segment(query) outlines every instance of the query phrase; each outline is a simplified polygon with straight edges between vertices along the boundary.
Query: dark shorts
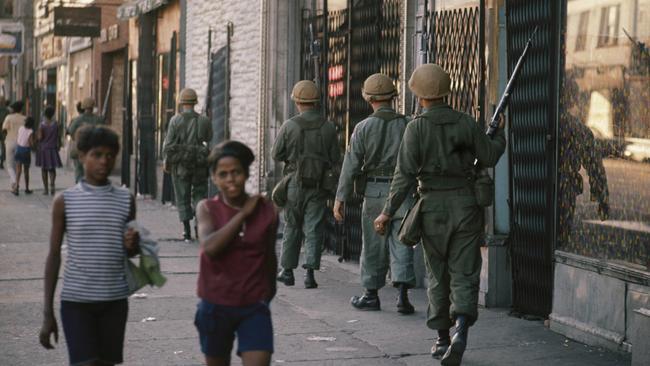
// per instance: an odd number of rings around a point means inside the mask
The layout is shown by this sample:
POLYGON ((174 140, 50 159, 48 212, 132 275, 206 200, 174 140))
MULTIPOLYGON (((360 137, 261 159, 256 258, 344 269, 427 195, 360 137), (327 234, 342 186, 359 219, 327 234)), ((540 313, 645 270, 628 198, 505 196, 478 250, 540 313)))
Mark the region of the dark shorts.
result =
POLYGON ((233 343, 236 335, 238 341, 237 354, 252 351, 265 351, 273 353, 273 332, 271 316, 269 305, 263 302, 247 306, 238 307, 217 305, 201 300, 197 306, 197 311, 195 317, 195 325, 199 332, 201 349, 204 354, 209 357, 229 358, 233 347, 233 343))
POLYGON ((26 167, 29 167, 31 163, 31 151, 30 147, 16 146, 15 157, 15 161, 16 163, 20 163, 26 167))
POLYGON ((123 348, 128 309, 128 301, 124 299, 115 301, 91 303, 84 303, 65 301, 61 301, 61 318, 68 349, 70 365, 76 365, 98 360, 113 364, 119 364, 123 362, 123 348))

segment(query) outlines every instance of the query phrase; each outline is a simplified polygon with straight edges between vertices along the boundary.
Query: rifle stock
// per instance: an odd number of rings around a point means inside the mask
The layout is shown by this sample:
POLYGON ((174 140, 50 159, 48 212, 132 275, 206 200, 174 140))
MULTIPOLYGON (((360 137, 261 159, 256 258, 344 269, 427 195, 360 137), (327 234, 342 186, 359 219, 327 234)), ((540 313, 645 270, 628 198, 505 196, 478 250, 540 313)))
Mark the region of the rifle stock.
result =
POLYGON ((503 94, 499 102, 489 123, 486 134, 491 137, 496 133, 499 127, 499 117, 504 111, 508 104, 512 92, 516 83, 518 76, 525 61, 530 47, 538 29, 538 27, 536 27, 527 42, 524 49, 517 62, 508 81, 503 94))

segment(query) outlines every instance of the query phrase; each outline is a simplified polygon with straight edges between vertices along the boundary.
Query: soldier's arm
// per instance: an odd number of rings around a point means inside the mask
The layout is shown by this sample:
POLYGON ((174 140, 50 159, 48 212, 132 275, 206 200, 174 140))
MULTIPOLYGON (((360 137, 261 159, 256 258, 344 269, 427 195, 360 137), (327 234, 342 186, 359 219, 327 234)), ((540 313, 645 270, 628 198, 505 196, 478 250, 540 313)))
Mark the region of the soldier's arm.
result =
POLYGON ((176 121, 176 117, 173 117, 170 122, 167 131, 164 142, 163 143, 163 153, 166 159, 166 149, 167 149, 173 145, 176 139, 176 128, 177 126, 176 121))
POLYGON ((421 162, 421 158, 419 155, 419 144, 417 140, 418 134, 415 124, 409 123, 406 128, 400 147, 395 170, 388 197, 382 213, 390 217, 392 217, 399 208, 405 199, 410 189, 413 185, 417 177, 417 172, 421 162))
POLYGON ((338 201, 345 202, 350 199, 353 189, 353 183, 354 177, 360 175, 362 165, 364 160, 365 148, 363 140, 361 128, 359 123, 355 128, 351 137, 349 145, 345 153, 337 190, 336 198, 338 201))
POLYGON ((280 129, 276 140, 272 148, 272 156, 274 160, 281 162, 285 162, 288 158, 285 146, 285 142, 286 126, 288 122, 285 122, 280 129))
POLYGON ((486 168, 495 166, 505 150, 506 144, 505 131, 501 128, 498 129, 496 134, 491 138, 485 134, 485 133, 475 121, 471 120, 472 130, 473 147, 480 166, 486 168))

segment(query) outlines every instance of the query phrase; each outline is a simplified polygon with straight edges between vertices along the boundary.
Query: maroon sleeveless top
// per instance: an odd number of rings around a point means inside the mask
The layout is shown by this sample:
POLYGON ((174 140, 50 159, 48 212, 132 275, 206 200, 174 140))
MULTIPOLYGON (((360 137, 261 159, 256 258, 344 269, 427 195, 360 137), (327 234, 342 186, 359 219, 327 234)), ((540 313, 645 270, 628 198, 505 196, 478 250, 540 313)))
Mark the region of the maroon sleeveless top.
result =
MULTIPOLYGON (((198 296, 202 299, 214 304, 230 306, 246 306, 268 299, 271 292, 271 280, 274 280, 275 273, 268 273, 269 269, 265 265, 272 250, 274 251, 277 231, 277 214, 271 200, 261 199, 252 215, 245 220, 245 228, 240 232, 244 235, 237 234, 228 247, 215 258, 211 258, 200 249, 200 268, 198 280, 198 296)), ((221 229, 239 210, 225 204, 218 196, 206 201, 215 231, 221 229)))

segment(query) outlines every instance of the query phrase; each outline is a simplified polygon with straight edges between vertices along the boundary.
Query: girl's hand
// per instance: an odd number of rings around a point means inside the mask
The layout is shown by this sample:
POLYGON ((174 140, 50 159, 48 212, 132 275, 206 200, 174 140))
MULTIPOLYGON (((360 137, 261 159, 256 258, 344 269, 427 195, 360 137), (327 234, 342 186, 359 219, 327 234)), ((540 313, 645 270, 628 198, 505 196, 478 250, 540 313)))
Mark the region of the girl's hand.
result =
POLYGON ((241 210, 242 214, 246 217, 250 216, 254 211, 259 201, 263 197, 260 195, 254 195, 249 197, 248 196, 247 200, 241 210))
POLYGON ((128 253, 137 253, 139 248, 139 234, 134 228, 130 228, 125 232, 124 237, 124 246, 128 253))
POLYGON ((47 349, 53 349, 54 347, 50 341, 51 336, 53 333, 55 343, 58 343, 58 328, 54 314, 49 315, 45 315, 41 330, 39 334, 39 340, 42 346, 47 349))

